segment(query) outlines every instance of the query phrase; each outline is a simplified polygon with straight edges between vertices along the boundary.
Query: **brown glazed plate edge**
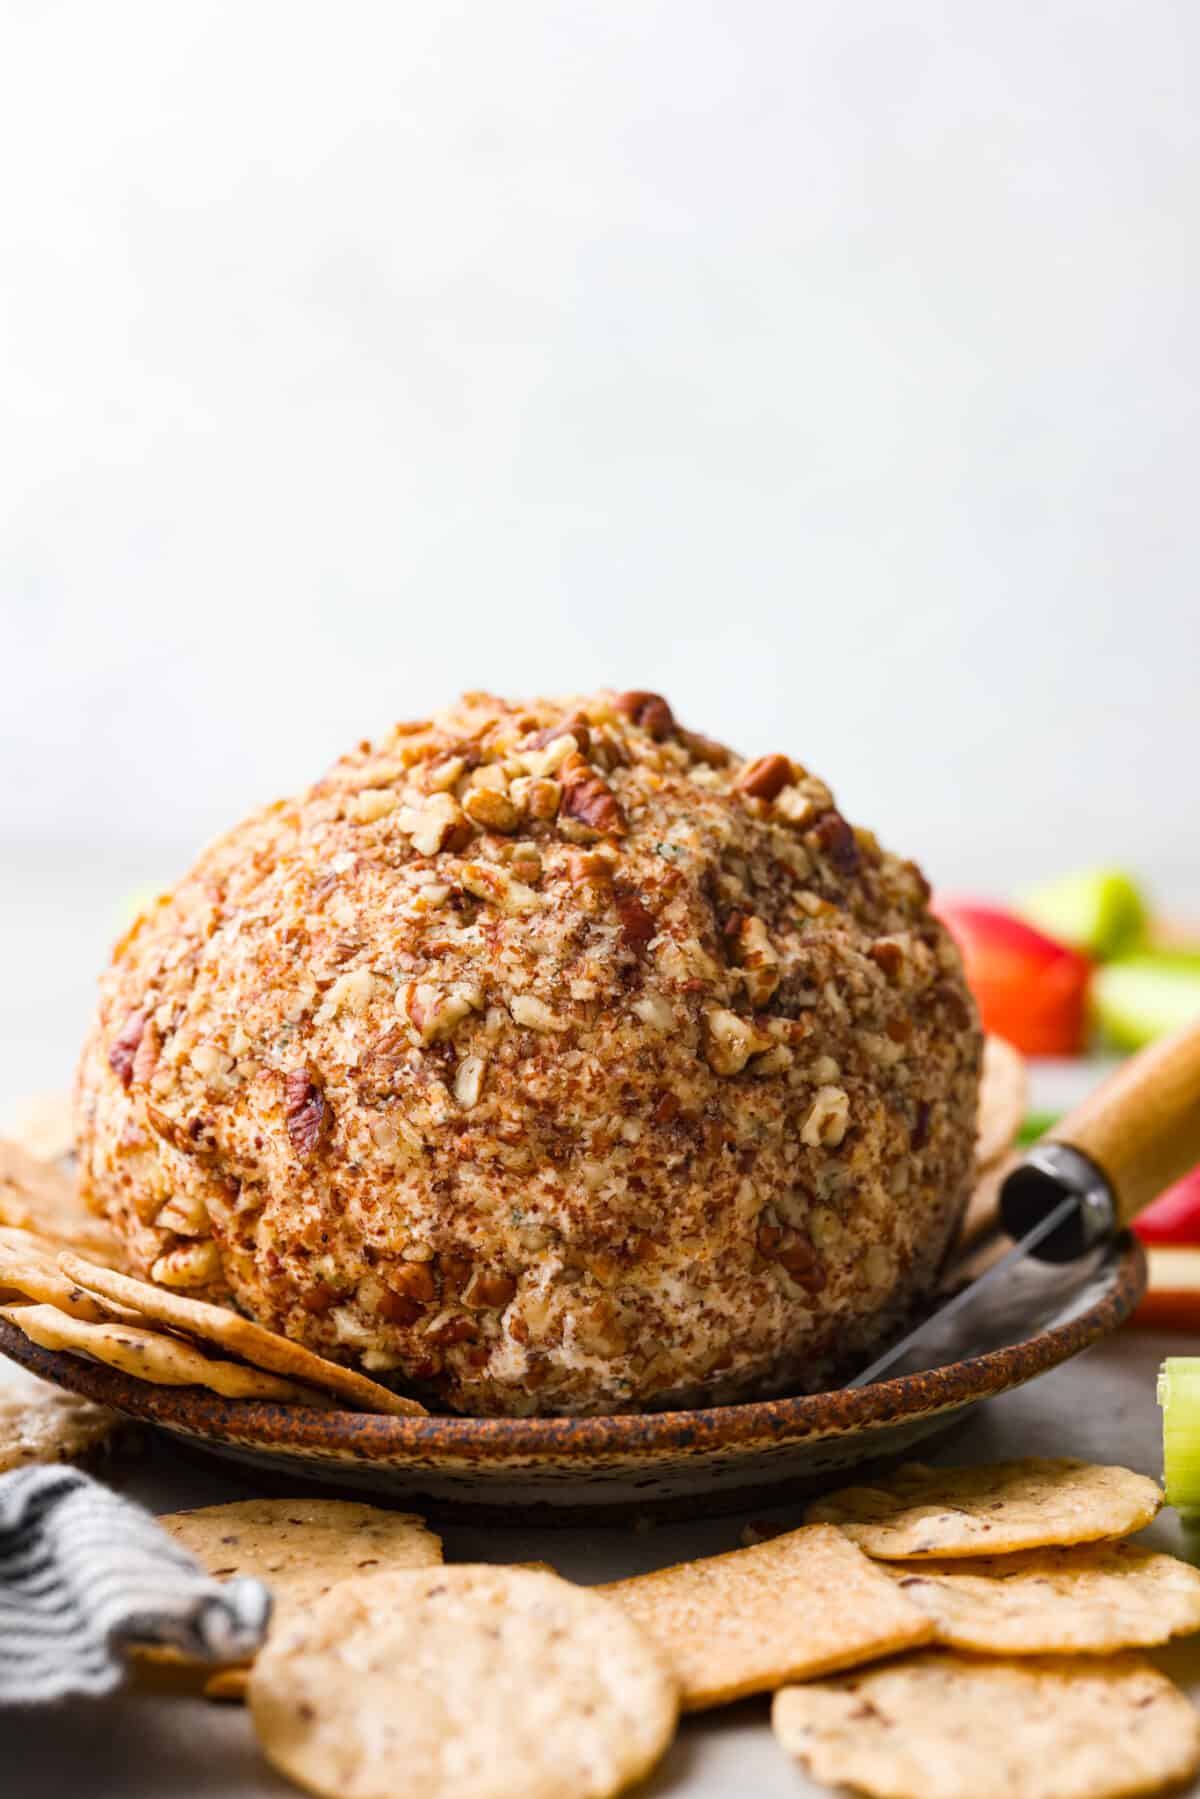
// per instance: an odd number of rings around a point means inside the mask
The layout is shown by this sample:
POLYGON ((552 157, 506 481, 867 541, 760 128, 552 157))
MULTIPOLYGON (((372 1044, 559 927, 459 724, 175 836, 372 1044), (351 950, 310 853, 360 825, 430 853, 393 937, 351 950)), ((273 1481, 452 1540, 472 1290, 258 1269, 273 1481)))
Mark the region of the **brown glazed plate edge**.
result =
POLYGON ((1127 1233, 1113 1243, 1100 1291, 1073 1316, 1012 1345, 941 1367, 881 1381, 871 1386, 683 1411, 589 1417, 482 1418, 451 1415, 405 1417, 293 1406, 260 1400, 226 1400, 197 1387, 156 1387, 70 1352, 43 1350, 0 1319, 0 1352, 53 1383, 128 1415, 219 1444, 234 1441, 277 1452, 403 1463, 406 1457, 427 1465, 443 1456, 457 1465, 522 1464, 604 1463, 614 1457, 651 1467, 661 1458, 712 1452, 727 1456, 857 1433, 964 1407, 1009 1390, 1059 1365, 1117 1328, 1132 1313, 1146 1287, 1146 1262, 1138 1241, 1127 1233))

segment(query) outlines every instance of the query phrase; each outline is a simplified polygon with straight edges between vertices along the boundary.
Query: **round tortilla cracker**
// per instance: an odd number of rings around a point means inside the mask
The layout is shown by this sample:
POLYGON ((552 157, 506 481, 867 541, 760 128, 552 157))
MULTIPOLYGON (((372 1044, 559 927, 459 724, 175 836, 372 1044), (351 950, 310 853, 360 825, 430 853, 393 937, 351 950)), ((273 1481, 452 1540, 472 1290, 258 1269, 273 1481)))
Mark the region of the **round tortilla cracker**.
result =
POLYGON ((119 1236, 110 1225, 88 1212, 79 1195, 74 1178, 59 1166, 39 1161, 13 1142, 0 1138, 0 1225, 32 1230, 68 1248, 77 1248, 119 1264, 124 1258, 119 1236))
POLYGON ((7 1108, 6 1134, 10 1140, 40 1162, 55 1163, 66 1159, 73 1151, 74 1135, 72 1095, 65 1090, 28 1095, 12 1102, 7 1108))
POLYGON ((870 1555, 884 1560, 990 1555, 1124 1537, 1150 1523, 1162 1504, 1162 1491, 1155 1482, 1126 1468, 1090 1464, 1071 1458, 1030 1458, 978 1467, 935 1467, 910 1462, 871 1486, 847 1487, 808 1506, 805 1521, 837 1524, 870 1555))
POLYGON ((83 1458, 105 1445, 122 1422, 117 1413, 61 1389, 5 1359, 0 1359, 0 1474, 38 1463, 55 1463, 83 1458))
POLYGON ((162 1515, 157 1521, 217 1579, 251 1575, 271 1587, 275 1603, 270 1625, 275 1634, 343 1579, 442 1564, 442 1543, 418 1515, 343 1500, 319 1499, 252 1499, 162 1515))
POLYGON ((407 1799, 605 1799, 639 1779, 656 1762, 674 1734, 678 1704, 673 1680, 648 1639, 616 1604, 550 1575, 502 1567, 460 1566, 350 1580, 335 1588, 260 1653, 250 1679, 249 1701, 260 1746, 275 1767, 309 1791, 333 1799, 394 1799, 401 1781, 407 1799))
POLYGON ((1120 1542, 1026 1552, 976 1560, 879 1564, 935 1623, 938 1643, 975 1652, 1015 1654, 1081 1653, 1106 1654, 1122 1649, 1148 1647, 1200 1630, 1200 1570, 1169 1555, 1154 1553, 1132 1543, 1120 1542))
POLYGON ((773 1701, 772 1724, 780 1744, 822 1782, 848 1785, 877 1799, 1074 1799, 1123 1799, 1184 1780, 1200 1765, 1200 1721, 1188 1700, 1141 1655, 1018 1661, 964 1656, 951 1651, 925 1651, 875 1669, 782 1690, 773 1701))

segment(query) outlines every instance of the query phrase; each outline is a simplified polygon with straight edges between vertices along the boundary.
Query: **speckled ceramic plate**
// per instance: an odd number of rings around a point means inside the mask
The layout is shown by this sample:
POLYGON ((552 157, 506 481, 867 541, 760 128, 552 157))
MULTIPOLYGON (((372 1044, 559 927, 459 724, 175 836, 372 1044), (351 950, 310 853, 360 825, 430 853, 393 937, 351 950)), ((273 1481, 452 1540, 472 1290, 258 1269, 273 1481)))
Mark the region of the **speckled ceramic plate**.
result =
POLYGON ((817 1483, 854 1464, 898 1454, 954 1423, 981 1401, 1010 1390, 1065 1361, 1121 1325, 1145 1290, 1145 1260, 1136 1241, 1126 1234, 1070 1268, 1036 1266, 985 1324, 991 1346, 969 1359, 885 1380, 868 1387, 693 1411, 576 1419, 407 1418, 224 1400, 200 1389, 150 1386, 74 1354, 40 1349, 0 1320, 0 1351, 58 1384, 160 1428, 182 1442, 282 1476, 321 1481, 452 1511, 531 1514, 544 1507, 570 1519, 613 1508, 730 1511, 763 1499, 782 1484, 817 1483))

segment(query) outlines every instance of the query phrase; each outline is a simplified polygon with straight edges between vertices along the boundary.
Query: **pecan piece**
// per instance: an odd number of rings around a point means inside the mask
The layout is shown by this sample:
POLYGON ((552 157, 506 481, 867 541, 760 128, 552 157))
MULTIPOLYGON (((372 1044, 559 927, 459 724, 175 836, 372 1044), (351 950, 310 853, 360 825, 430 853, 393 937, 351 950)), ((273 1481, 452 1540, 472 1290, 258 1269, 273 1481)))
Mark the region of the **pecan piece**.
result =
POLYGON ((645 905, 639 892, 625 883, 616 882, 613 889, 615 905, 620 922, 623 941, 636 955, 643 956, 657 931, 657 922, 645 905))
POLYGON ((303 1310, 312 1315, 324 1314, 340 1303, 344 1295, 325 1281, 317 1280, 314 1284, 303 1292, 299 1297, 299 1302, 303 1310))
POLYGON ((217 1279, 221 1270, 220 1253, 213 1241, 202 1241, 182 1244, 168 1251, 155 1261, 150 1271, 150 1280, 161 1286, 186 1289, 208 1285, 217 1279))
POLYGON ((749 796, 771 801, 792 781, 792 766, 788 758, 779 754, 761 756, 745 766, 738 776, 735 785, 737 789, 749 796))
POLYGON ((563 790, 560 815, 598 836, 624 832, 624 818, 617 800, 606 780, 587 763, 581 755, 574 753, 565 758, 558 771, 563 790))
POLYGON ((147 1014, 140 1009, 130 1014, 120 1032, 110 1047, 108 1055, 109 1065, 124 1087, 128 1088, 132 1080, 135 1060, 147 1021, 147 1014))
POLYGON ((643 690, 631 690, 618 696, 615 701, 616 709, 629 718, 655 740, 660 741, 673 734, 676 728, 676 723, 669 703, 659 694, 643 690))
POLYGON ((753 1057, 773 1047, 774 1039, 757 1027, 753 1020, 744 1018, 724 1008, 712 1007, 706 1012, 704 1053, 710 1067, 719 1075, 728 1076, 740 1073, 753 1057))
POLYGON ((478 1341, 480 1332, 478 1325, 471 1319, 460 1314, 449 1318, 429 1330, 426 1334, 427 1341, 441 1348, 451 1347, 458 1344, 478 1341))
POLYGON ((767 1260, 777 1262, 807 1293, 816 1293, 826 1285, 826 1271, 809 1238, 791 1227, 774 1225, 764 1221, 759 1224, 756 1242, 760 1254, 767 1260))
POLYGON ((922 1100, 917 1103, 913 1125, 910 1132, 910 1148, 916 1152, 924 1149, 929 1141, 932 1110, 930 1101, 922 1100))
POLYGON ((759 1011, 768 1004, 780 983, 780 958, 771 941, 764 922, 758 916, 734 912, 726 922, 725 933, 730 940, 735 960, 742 970, 750 1002, 759 1011))
POLYGON ((393 1289, 407 1298, 425 1304, 432 1302, 436 1296, 436 1284, 427 1263, 411 1261, 401 1263, 389 1270, 388 1285, 393 1289))
POLYGON ((837 870, 844 875, 852 875, 859 867, 859 851, 853 829, 841 814, 835 810, 828 810, 818 818, 812 829, 812 835, 837 870))
POLYGON ((376 1297, 374 1309, 386 1322, 403 1327, 410 1326, 425 1314, 425 1306, 418 1301, 384 1287, 381 1293, 376 1297))
POLYGON ((882 938, 869 945, 868 954, 889 980, 894 979, 901 971, 905 958, 902 946, 894 939, 882 938))
POLYGON ((181 1153, 192 1156, 209 1157, 216 1153, 216 1145, 211 1120, 199 1115, 187 1120, 175 1119, 159 1107, 147 1102, 146 1111, 148 1121, 158 1136, 181 1153))
POLYGON ((590 745, 590 729, 582 714, 576 711, 570 717, 543 728, 523 741, 522 748, 528 750, 544 750, 567 734, 574 737, 579 750, 585 755, 590 745))
POLYGON ((517 1283, 514 1277, 504 1272, 475 1270, 462 1295, 463 1304, 475 1309, 490 1309, 501 1310, 511 1302, 517 1291, 517 1283))
POLYGON ((711 767, 726 767, 732 758, 731 753, 726 746, 698 732, 685 729, 678 731, 680 740, 693 759, 711 767))
POLYGON ((802 1143, 813 1148, 825 1147, 836 1148, 843 1142, 849 1127, 850 1117, 849 1097, 844 1088, 828 1084, 818 1088, 800 1133, 802 1143))
POLYGON ((288 1135, 293 1147, 301 1157, 309 1157, 327 1132, 332 1121, 323 1093, 306 1068, 289 1071, 285 1078, 285 1118, 288 1135))

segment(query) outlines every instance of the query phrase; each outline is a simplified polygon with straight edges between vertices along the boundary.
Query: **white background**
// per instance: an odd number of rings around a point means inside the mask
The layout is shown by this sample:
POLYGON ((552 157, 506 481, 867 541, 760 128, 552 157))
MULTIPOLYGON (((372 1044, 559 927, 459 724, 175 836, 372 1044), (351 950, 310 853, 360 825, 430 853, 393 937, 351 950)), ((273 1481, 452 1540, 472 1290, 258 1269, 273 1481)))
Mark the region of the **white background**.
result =
POLYGON ((1200 10, 1183 0, 907 0, 635 0, 372 4, 28 4, 0 14, 0 591, 5 615, 0 817, 8 914, 40 960, 40 994, 91 974, 123 887, 168 881, 205 838, 259 801, 305 781, 352 741, 476 684, 517 693, 611 682, 664 689, 686 721, 758 751, 785 747, 831 778, 847 811, 923 862, 942 887, 1007 889, 1031 876, 1098 857, 1131 863, 1175 906, 1200 893, 1196 846, 1197 289, 1200 10))

